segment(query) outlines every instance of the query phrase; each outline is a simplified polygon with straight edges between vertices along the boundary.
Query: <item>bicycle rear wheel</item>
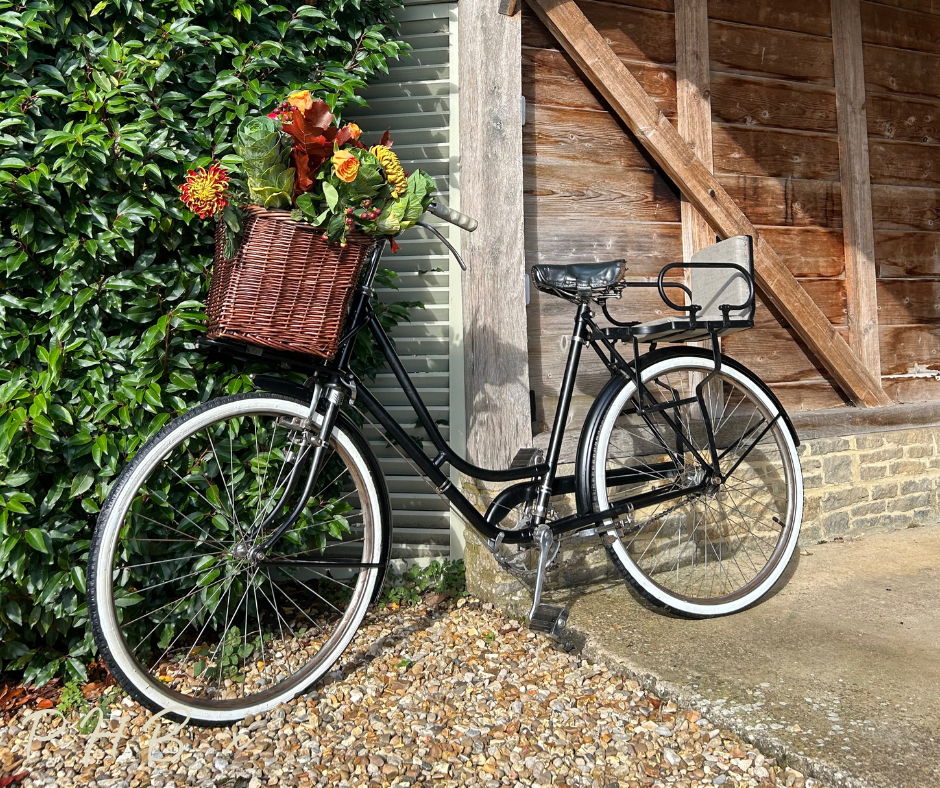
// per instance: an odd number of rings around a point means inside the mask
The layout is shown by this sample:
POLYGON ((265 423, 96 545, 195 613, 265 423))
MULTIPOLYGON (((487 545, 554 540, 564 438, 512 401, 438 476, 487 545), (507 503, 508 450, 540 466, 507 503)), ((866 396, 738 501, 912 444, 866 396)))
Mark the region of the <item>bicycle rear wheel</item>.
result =
POLYGON ((267 553, 257 551, 297 503, 312 445, 301 438, 309 404, 274 394, 254 393, 219 398, 192 410, 165 427, 141 449, 116 482, 96 526, 89 562, 89 608, 94 636, 104 662, 131 696, 152 710, 172 709, 175 717, 206 725, 224 725, 270 709, 302 692, 329 670, 355 635, 385 570, 383 485, 364 439, 349 425, 341 422, 333 430, 326 460, 301 516, 267 553), (290 494, 287 479, 295 463, 301 480, 290 494), (280 512, 264 530, 259 527, 275 509, 280 512))
POLYGON ((771 589, 786 568, 798 540, 803 504, 802 478, 796 444, 778 406, 751 374, 730 360, 705 384, 704 399, 712 422, 721 473, 713 478, 705 418, 697 402, 680 402, 694 395, 694 386, 715 368, 711 357, 677 355, 654 362, 642 372, 645 409, 673 402, 674 406, 640 414, 636 384, 626 379, 601 417, 592 452, 590 485, 595 511, 601 511, 625 498, 657 490, 679 493, 675 498, 635 512, 632 520, 606 549, 622 576, 646 599, 656 605, 690 617, 708 617, 734 613, 755 603, 771 589))

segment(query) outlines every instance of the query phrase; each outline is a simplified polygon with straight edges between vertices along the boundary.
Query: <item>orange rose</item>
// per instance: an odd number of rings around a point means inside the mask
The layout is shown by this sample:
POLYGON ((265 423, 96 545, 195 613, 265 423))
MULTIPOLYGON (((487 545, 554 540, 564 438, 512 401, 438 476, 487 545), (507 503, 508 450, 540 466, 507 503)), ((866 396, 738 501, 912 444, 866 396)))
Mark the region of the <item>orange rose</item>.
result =
POLYGON ((297 108, 302 114, 313 107, 313 100, 309 90, 296 91, 290 94, 287 99, 288 103, 293 107, 297 108))
POLYGON ((350 123, 346 125, 350 132, 352 139, 359 139, 361 133, 361 129, 356 123, 350 123))
POLYGON ((356 179, 360 164, 358 160, 350 151, 340 150, 335 152, 331 160, 336 174, 339 179, 347 183, 351 183, 356 179))

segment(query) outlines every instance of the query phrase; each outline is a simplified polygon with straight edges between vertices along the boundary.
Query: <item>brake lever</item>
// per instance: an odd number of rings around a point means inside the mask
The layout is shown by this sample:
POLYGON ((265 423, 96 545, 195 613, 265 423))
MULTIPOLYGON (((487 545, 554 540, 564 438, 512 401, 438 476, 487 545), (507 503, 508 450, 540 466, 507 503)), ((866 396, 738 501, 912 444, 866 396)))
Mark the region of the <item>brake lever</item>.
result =
POLYGON ((467 267, 457 251, 447 238, 442 235, 436 228, 422 221, 419 221, 414 225, 422 227, 430 232, 438 238, 449 250, 454 256, 460 267, 463 271, 467 271, 467 267))

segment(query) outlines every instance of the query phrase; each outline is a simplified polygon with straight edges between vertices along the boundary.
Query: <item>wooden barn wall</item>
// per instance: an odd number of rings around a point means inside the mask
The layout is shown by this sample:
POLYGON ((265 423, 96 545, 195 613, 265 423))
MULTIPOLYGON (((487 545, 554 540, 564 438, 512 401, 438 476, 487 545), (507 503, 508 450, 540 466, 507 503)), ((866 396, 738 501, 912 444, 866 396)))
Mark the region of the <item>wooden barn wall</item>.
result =
POLYGON ((940 4, 934 0, 887 0, 881 3, 861 2, 873 215, 882 371, 885 390, 898 402, 909 402, 940 398, 940 383, 928 369, 940 367, 940 4))
MULTIPOLYGON (((847 338, 840 171, 830 6, 828 0, 708 0, 714 172, 829 319, 847 338)), ((924 369, 940 359, 940 9, 937 0, 861 2, 881 349, 885 390, 902 403, 940 397, 940 382, 924 369)), ((523 88, 527 104, 523 141, 527 262, 585 263, 625 256, 632 276, 653 277, 664 264, 682 258, 678 192, 583 80, 551 35, 527 8, 523 8, 523 88)), ((579 1, 578 5, 670 119, 676 115, 675 26, 673 0, 579 1)), ((762 375, 791 410, 812 410, 845 405, 846 401, 778 313, 759 302, 756 329, 724 339, 724 349, 762 375)), ((560 385, 573 308, 561 300, 534 292, 528 311, 531 384, 536 394, 536 426, 547 429, 560 385)), ((601 364, 588 358, 579 384, 574 419, 580 418, 606 378, 601 364)), ((616 310, 647 320, 662 313, 653 291, 633 291, 616 310)))
MULTIPOLYGON (((587 87, 550 32, 523 5, 522 42, 523 91, 526 99, 526 119, 523 132, 525 230, 528 265, 539 262, 576 263, 628 258, 630 276, 654 278, 665 264, 682 259, 679 193, 591 89, 587 87)), ((578 4, 672 121, 676 117, 675 35, 671 0, 650 0, 629 5, 585 1, 578 4)), ((573 321, 573 305, 533 290, 528 312, 530 380, 535 393, 537 430, 549 428, 560 388, 573 321)), ((584 355, 571 419, 577 424, 609 375, 590 349, 584 355)), ((664 313, 655 291, 642 289, 629 292, 613 312, 649 319, 664 313)))
MULTIPOLYGON (((847 338, 840 172, 830 8, 828 1, 761 0, 745 3, 728 0, 712 0, 708 3, 714 169, 720 180, 834 326, 847 338)), ((723 350, 749 366, 770 383, 787 407, 794 410, 841 406, 845 401, 827 380, 821 365, 801 344, 780 315, 759 300, 756 329, 726 338, 723 350)))

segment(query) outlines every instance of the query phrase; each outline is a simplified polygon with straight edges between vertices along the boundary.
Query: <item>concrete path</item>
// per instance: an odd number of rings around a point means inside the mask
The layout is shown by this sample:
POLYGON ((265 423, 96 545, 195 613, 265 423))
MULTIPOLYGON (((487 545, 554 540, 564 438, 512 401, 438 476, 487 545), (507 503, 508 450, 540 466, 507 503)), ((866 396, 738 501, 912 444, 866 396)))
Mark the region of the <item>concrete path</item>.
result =
POLYGON ((712 721, 732 729, 784 761, 835 786, 893 788, 935 788, 940 785, 940 527, 928 527, 870 536, 857 541, 818 545, 803 551, 788 571, 789 581, 757 607, 731 617, 702 621, 680 620, 646 610, 628 591, 625 583, 583 589, 569 599, 571 636, 583 646, 586 656, 619 665, 705 713, 712 721))

